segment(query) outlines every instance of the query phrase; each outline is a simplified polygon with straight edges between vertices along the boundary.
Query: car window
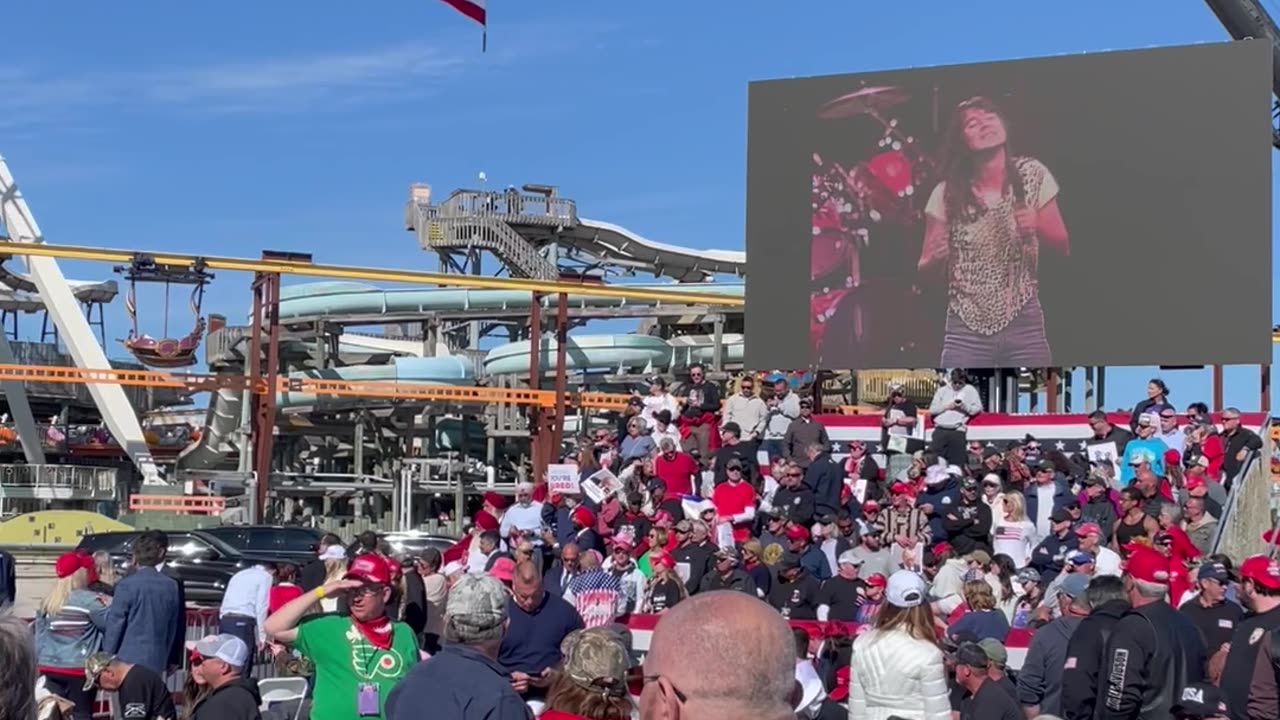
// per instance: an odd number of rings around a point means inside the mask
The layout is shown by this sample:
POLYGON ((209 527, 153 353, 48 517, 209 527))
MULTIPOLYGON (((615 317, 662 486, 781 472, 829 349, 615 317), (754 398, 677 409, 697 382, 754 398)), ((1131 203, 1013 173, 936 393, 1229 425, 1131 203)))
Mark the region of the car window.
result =
POLYGON ((183 533, 175 533, 170 535, 167 556, 168 560, 206 554, 214 552, 213 546, 201 538, 183 533))
POLYGON ((223 527, 219 528, 211 528, 204 531, 229 545, 238 548, 247 549, 250 547, 249 542, 249 533, 247 529, 235 527, 223 527))
POLYGON ((100 533, 87 535, 82 538, 77 548, 92 553, 100 551, 105 551, 115 554, 127 553, 137 533, 100 533))

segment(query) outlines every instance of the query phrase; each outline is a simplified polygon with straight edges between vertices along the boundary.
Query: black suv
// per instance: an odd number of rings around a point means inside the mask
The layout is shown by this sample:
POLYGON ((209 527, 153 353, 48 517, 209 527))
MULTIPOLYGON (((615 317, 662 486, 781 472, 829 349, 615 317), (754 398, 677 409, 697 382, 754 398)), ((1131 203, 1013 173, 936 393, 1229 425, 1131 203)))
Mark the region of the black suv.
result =
MULTIPOLYGON (((170 540, 165 565, 165 572, 183 584, 187 602, 199 605, 216 605, 221 602, 223 593, 232 575, 257 563, 274 562, 296 562, 291 558, 282 558, 269 553, 242 552, 204 531, 165 531, 170 540)), ((92 534, 83 537, 77 548, 90 552, 107 551, 112 557, 117 571, 123 575, 132 570, 131 545, 142 531, 123 531, 92 534)))
POLYGON ((286 560, 300 566, 316 559, 322 532, 315 529, 297 526, 225 526, 204 529, 200 532, 216 538, 240 552, 258 555, 269 555, 282 561, 286 560))

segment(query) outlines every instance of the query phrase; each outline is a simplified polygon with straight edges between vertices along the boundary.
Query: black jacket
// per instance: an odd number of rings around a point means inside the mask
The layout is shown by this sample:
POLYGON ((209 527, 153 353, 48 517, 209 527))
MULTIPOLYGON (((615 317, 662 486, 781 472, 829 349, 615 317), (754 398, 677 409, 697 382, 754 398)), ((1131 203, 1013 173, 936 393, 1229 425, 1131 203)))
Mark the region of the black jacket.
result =
POLYGON ((1262 448, 1262 439, 1250 429, 1240 426, 1237 431, 1229 436, 1223 434, 1224 455, 1221 469, 1225 480, 1224 485, 1229 489, 1231 483, 1242 468, 1243 463, 1235 457, 1243 448, 1254 452, 1262 448))
POLYGON ((678 547, 671 551, 672 558, 678 563, 688 563, 690 570, 689 578, 686 587, 688 593, 692 595, 700 590, 703 576, 712 571, 716 546, 709 543, 696 544, 692 543, 686 546, 678 547))
POLYGON ((1116 624, 1107 644, 1105 659, 1106 674, 1100 681, 1096 720, 1166 720, 1181 688, 1203 680, 1207 657, 1202 636, 1189 619, 1164 602, 1155 602, 1126 612, 1116 624))
POLYGON ((416 636, 420 637, 424 630, 428 619, 428 607, 423 579, 416 569, 409 569, 404 572, 404 600, 400 619, 410 627, 416 636))
POLYGON ((805 472, 803 484, 813 491, 815 500, 815 513, 819 516, 826 514, 835 514, 839 508, 844 475, 842 468, 829 454, 825 453, 815 458, 805 472))
POLYGON ((1093 720, 1101 670, 1103 665, 1105 648, 1116 623, 1129 608, 1129 603, 1120 599, 1106 603, 1095 609, 1084 619, 1072 634, 1067 645, 1067 657, 1062 679, 1062 717, 1066 720, 1093 720))
POLYGON ((943 511, 942 523, 948 539, 958 555, 966 555, 976 550, 980 549, 990 554, 992 550, 990 539, 992 523, 991 507, 981 500, 976 500, 972 503, 963 502, 946 507, 943 511))
POLYGON ((261 720, 259 708, 261 699, 256 680, 249 678, 239 678, 213 691, 193 709, 192 720, 261 720))
POLYGON ((720 574, 714 570, 705 574, 700 583, 699 592, 707 592, 721 590, 732 590, 742 592, 755 597, 757 592, 757 587, 752 577, 742 570, 738 569, 733 570, 728 579, 723 578, 720 574))
POLYGON ((783 487, 775 491, 772 502, 773 514, 796 524, 809 525, 815 517, 815 497, 813 491, 802 484, 795 489, 783 487))
POLYGON ((305 592, 312 592, 317 588, 324 584, 326 573, 325 563, 317 557, 306 563, 300 568, 298 578, 298 585, 305 592))

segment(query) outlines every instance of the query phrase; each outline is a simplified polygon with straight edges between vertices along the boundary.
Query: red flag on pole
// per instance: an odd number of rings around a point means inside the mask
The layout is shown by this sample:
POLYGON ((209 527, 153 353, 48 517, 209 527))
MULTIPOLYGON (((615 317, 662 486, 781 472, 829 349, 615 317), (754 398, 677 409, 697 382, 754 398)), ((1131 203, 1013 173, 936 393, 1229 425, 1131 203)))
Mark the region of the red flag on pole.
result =
POLYGON ((486 0, 442 0, 470 19, 482 25, 483 30, 482 39, 482 51, 487 50, 487 27, 486 0))

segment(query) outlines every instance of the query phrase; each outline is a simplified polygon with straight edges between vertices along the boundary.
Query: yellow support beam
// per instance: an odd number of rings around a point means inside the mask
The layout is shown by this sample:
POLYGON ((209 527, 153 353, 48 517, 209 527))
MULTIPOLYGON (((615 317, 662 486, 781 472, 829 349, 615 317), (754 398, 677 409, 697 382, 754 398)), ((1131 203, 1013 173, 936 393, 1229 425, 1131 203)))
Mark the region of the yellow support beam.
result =
POLYGON ((556 294, 569 293, 683 304, 702 304, 721 307, 742 307, 745 298, 712 293, 685 292, 566 281, 545 281, 517 278, 495 277, 370 267, 334 265, 278 260, 252 259, 80 246, 18 243, 0 240, 0 255, 49 257, 58 259, 126 264, 139 255, 146 255, 160 265, 190 265, 201 259, 210 270, 253 272, 270 272, 297 276, 417 284, 486 289, 513 290, 556 294))

